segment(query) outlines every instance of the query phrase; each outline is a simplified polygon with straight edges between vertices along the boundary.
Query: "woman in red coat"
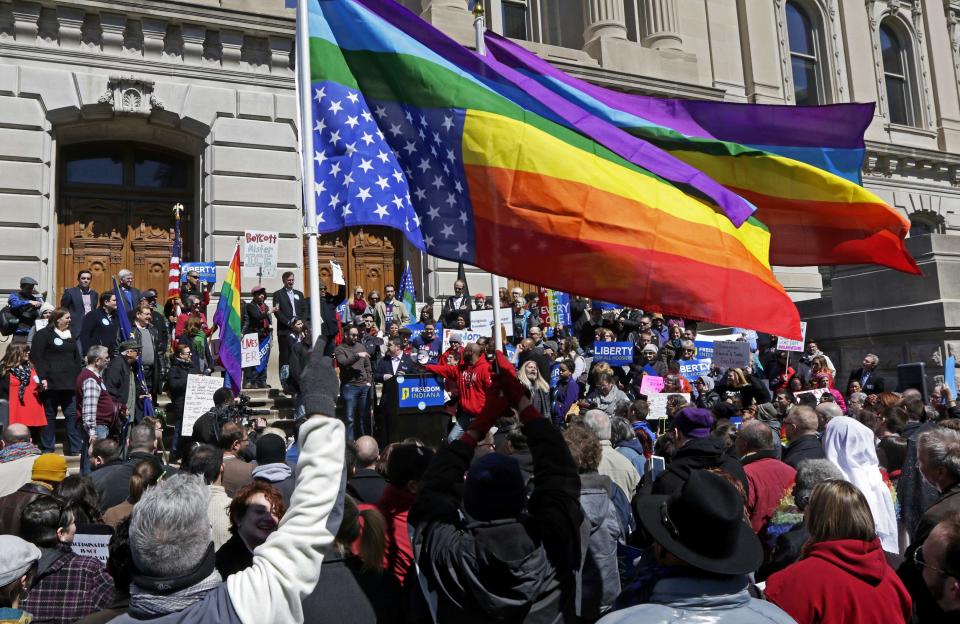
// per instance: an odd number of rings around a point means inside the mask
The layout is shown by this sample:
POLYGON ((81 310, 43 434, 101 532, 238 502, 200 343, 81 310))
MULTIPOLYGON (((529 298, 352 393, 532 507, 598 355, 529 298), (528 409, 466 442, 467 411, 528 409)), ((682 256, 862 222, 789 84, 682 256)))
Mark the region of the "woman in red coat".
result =
POLYGON ((810 536, 800 560, 770 577, 767 582, 765 592, 768 599, 788 613, 800 624, 901 624, 910 621, 912 600, 896 573, 888 564, 875 530, 870 509, 865 498, 858 488, 846 481, 828 480, 816 486, 811 494, 804 520, 810 536))
POLYGON ((0 365, 0 382, 9 392, 9 424, 20 423, 30 428, 31 436, 35 444, 40 444, 40 432, 47 424, 44 407, 39 398, 39 378, 30 361, 30 346, 25 343, 16 343, 9 346, 0 365))

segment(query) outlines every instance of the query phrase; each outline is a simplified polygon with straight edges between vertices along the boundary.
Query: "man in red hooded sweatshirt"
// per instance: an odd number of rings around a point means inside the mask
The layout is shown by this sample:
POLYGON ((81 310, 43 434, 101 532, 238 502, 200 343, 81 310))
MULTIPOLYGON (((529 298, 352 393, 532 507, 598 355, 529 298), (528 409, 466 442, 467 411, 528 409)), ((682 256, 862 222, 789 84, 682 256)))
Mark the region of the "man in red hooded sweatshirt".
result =
POLYGON ((456 383, 459 394, 459 406, 456 424, 450 434, 450 441, 458 439, 463 432, 466 424, 481 413, 486 399, 486 392, 491 384, 491 373, 489 364, 480 345, 473 343, 468 343, 464 348, 462 357, 458 365, 449 365, 445 363, 429 364, 422 366, 426 371, 441 376, 445 379, 456 383))

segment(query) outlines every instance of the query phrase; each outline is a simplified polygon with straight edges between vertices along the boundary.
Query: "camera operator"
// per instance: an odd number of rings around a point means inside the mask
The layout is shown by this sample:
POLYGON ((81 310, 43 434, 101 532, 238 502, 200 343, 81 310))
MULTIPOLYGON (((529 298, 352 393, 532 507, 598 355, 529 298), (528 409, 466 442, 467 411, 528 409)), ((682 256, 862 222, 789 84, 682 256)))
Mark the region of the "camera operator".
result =
POLYGON ((225 387, 217 390, 213 395, 214 407, 203 415, 195 422, 192 433, 192 443, 197 444, 205 444, 218 445, 221 427, 228 422, 232 422, 244 427, 251 428, 249 445, 237 453, 245 459, 252 459, 255 455, 255 447, 256 439, 267 425, 266 421, 262 416, 264 411, 252 409, 248 406, 250 400, 249 396, 242 394, 235 399, 230 389, 225 387))

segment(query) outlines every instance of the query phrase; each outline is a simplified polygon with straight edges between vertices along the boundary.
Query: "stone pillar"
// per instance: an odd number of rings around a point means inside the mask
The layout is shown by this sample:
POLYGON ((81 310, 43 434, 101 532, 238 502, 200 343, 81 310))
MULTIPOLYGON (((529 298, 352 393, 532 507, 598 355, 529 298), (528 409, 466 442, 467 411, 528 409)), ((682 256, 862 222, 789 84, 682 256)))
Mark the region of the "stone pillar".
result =
POLYGON ((270 36, 269 41, 271 56, 271 73, 276 73, 282 75, 287 75, 291 73, 291 66, 294 50, 294 42, 289 37, 275 36, 270 36))
POLYGON ((14 29, 15 39, 21 43, 35 43, 39 28, 38 24, 40 13, 40 5, 35 3, 21 2, 14 2, 12 13, 14 21, 14 29))
POLYGON ((627 33, 622 0, 586 0, 584 13, 585 21, 583 38, 586 48, 592 40, 602 38, 612 38, 627 39, 627 33))
POLYGON ((181 30, 184 44, 183 47, 183 59, 185 63, 196 64, 200 64, 203 58, 204 50, 204 44, 207 34, 206 29, 203 25, 189 24, 183 24, 181 30))
POLYGON ((239 70, 241 60, 244 37, 242 31, 226 30, 220 31, 220 40, 222 47, 222 66, 227 69, 239 70))
POLYGON ((468 47, 474 47, 475 39, 472 15, 468 9, 468 0, 420 0, 421 12, 421 18, 441 30, 446 34, 460 43, 468 47))
POLYGON ((111 13, 100 13, 100 20, 102 31, 102 46, 105 53, 115 54, 119 55, 123 51, 124 35, 127 20, 126 15, 111 13))
POLYGON ((682 49, 682 39, 680 34, 679 15, 677 0, 642 0, 642 25, 641 42, 643 46, 656 49, 682 49))
POLYGON ((57 15, 59 23, 60 45, 65 48, 76 49, 80 49, 81 39, 81 31, 86 13, 81 9, 69 7, 56 7, 57 15))
POLYGON ((164 48, 164 41, 167 29, 167 22, 164 20, 148 18, 143 18, 142 23, 143 49, 145 59, 160 59, 164 48))

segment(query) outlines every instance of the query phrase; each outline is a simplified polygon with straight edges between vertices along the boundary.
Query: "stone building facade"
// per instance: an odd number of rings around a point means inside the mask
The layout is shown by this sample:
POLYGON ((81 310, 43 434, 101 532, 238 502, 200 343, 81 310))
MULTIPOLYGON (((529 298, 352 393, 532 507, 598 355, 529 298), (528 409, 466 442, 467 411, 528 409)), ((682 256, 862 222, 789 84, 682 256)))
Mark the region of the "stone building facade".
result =
MULTIPOLYGON (((0 0, 0 290, 9 291, 20 275, 32 275, 51 293, 72 284, 78 267, 93 266, 101 285, 122 266, 132 265, 140 283, 164 287, 173 203, 184 203, 185 257, 226 265, 238 235, 246 228, 274 229, 281 233, 280 264, 302 275, 304 263, 293 66, 294 16, 281 0, 0 0)), ((815 334, 846 371, 867 351, 877 352, 884 362, 923 361, 941 375, 943 358, 957 345, 960 313, 956 306, 960 179, 960 0, 485 0, 489 28, 518 40, 571 74, 611 88, 664 96, 789 105, 876 100, 876 116, 868 131, 864 184, 908 216, 914 225, 911 247, 925 272, 921 279, 869 267, 776 269, 815 334)), ((410 260, 427 295, 449 294, 456 266, 412 252, 395 233, 368 228, 322 237, 320 259, 339 258, 347 268, 349 283, 374 288, 396 281, 404 263, 410 260)), ((472 19, 465 0, 402 0, 403 4, 466 45, 473 45, 472 19)), ((489 291, 489 276, 471 271, 471 290, 489 291)))

